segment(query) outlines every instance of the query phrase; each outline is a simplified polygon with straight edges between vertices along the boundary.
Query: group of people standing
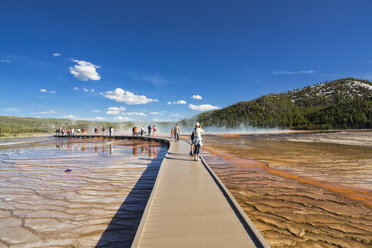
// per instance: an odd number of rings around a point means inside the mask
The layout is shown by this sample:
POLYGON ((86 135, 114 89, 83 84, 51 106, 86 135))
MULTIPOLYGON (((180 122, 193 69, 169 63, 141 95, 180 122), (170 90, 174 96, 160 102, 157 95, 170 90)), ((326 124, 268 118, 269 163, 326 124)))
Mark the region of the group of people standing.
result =
MULTIPOLYGON (((56 135, 66 135, 68 136, 75 135, 75 130, 74 128, 69 129, 71 128, 65 129, 61 128, 56 130, 56 135)), ((77 131, 77 135, 83 134, 86 135, 87 133, 87 129, 85 128, 78 128, 76 131, 77 131)), ((113 134, 114 129, 110 126, 109 129, 109 136, 112 136, 113 134)), ((96 126, 94 129, 95 136, 99 134, 99 130, 96 126)), ((104 135, 106 130, 105 127, 102 127, 101 132, 102 130, 102 135, 104 135)))
MULTIPOLYGON (((132 131, 132 135, 134 136, 138 135, 142 136, 146 135, 146 132, 144 126, 141 127, 140 132, 137 128, 137 126, 133 126, 132 131)), ((153 136, 154 138, 157 130, 156 125, 152 125, 154 126, 152 128, 150 124, 147 128, 148 132, 147 130, 147 136, 151 136, 151 130, 153 134, 153 136)))

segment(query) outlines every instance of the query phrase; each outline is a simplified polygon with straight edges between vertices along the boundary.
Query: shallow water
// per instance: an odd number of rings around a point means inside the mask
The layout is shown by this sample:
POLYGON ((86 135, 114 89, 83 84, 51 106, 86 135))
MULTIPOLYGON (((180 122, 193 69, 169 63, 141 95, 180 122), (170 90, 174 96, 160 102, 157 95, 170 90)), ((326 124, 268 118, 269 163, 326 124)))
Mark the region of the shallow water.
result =
POLYGON ((137 227, 150 194, 162 160, 168 148, 158 143, 132 140, 40 138, 36 141, 32 139, 19 140, 0 146, 0 247, 92 247, 96 246, 101 247, 130 247, 137 227), (72 171, 66 173, 67 168, 72 171))
POLYGON ((251 219, 272 247, 372 247, 372 148, 365 147, 315 143, 276 141, 247 136, 226 137, 208 136, 206 140, 206 148, 210 153, 203 156, 230 190, 251 219))

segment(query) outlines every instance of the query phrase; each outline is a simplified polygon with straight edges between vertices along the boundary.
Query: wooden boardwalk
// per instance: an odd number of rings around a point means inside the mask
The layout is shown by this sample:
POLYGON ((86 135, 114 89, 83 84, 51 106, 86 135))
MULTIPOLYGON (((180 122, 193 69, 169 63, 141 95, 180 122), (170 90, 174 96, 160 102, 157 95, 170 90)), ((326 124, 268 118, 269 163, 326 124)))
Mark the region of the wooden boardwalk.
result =
MULTIPOLYGON (((257 247, 270 247, 223 184, 204 161, 195 161, 188 155, 190 146, 187 142, 181 140, 177 142, 161 139, 136 136, 114 136, 110 138, 136 138, 170 143, 168 152, 162 163, 157 179, 132 245, 133 248, 142 247, 159 247, 163 248, 170 247, 257 247)), ((86 139, 98 136, 85 136, 86 139)))

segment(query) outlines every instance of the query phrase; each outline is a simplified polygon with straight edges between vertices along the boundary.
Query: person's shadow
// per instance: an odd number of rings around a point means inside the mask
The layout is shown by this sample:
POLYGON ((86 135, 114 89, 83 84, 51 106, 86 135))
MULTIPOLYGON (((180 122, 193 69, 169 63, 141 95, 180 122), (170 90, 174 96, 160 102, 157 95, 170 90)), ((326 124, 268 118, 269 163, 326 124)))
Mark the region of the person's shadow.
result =
MULTIPOLYGON (((130 247, 133 241, 138 227, 148 200, 150 196, 159 170, 162 160, 156 159, 150 163, 124 201, 100 238, 95 247, 130 247)), ((161 151, 158 155, 164 158, 165 152, 161 151)))

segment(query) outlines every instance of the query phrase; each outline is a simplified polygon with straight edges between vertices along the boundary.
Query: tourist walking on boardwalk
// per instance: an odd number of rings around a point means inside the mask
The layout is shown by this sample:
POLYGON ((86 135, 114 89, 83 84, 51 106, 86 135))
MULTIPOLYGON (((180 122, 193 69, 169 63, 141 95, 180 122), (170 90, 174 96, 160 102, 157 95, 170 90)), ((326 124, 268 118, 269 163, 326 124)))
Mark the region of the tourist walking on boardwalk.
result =
POLYGON ((150 124, 148 127, 148 136, 151 136, 151 130, 152 128, 150 124))
POLYGON ((174 136, 174 128, 172 128, 171 131, 171 138, 175 137, 174 136))
POLYGON ((71 130, 71 135, 75 135, 75 129, 73 127, 71 130))
POLYGON ((113 134, 113 129, 111 125, 109 128, 109 136, 112 136, 113 134))
POLYGON ((94 130, 96 136, 97 134, 98 136, 98 130, 97 126, 94 130))
POLYGON ((195 127, 193 143, 195 147, 194 156, 194 160, 196 161, 200 159, 200 150, 203 145, 203 141, 204 142, 201 135, 205 132, 204 131, 199 123, 196 123, 195 127))
POLYGON ((154 125, 153 128, 153 137, 155 137, 156 127, 156 125, 154 125))
POLYGON ((142 126, 141 129, 141 135, 142 137, 145 131, 144 126, 142 126))
POLYGON ((102 127, 102 135, 104 135, 105 131, 105 127, 102 127))
POLYGON ((175 141, 179 141, 180 128, 177 123, 175 127, 174 127, 175 141))

